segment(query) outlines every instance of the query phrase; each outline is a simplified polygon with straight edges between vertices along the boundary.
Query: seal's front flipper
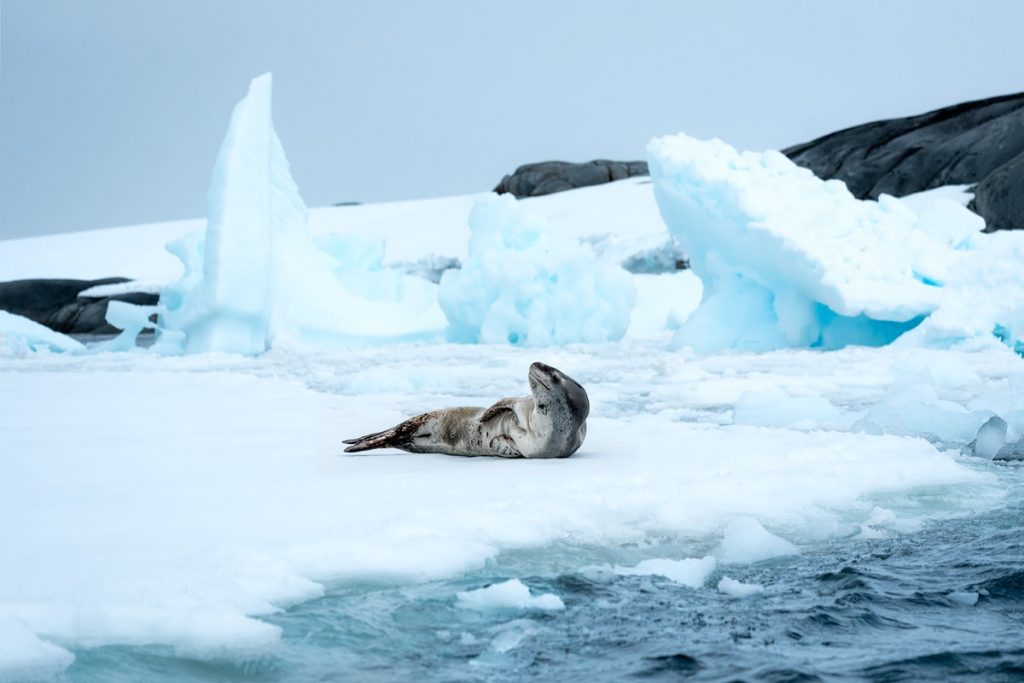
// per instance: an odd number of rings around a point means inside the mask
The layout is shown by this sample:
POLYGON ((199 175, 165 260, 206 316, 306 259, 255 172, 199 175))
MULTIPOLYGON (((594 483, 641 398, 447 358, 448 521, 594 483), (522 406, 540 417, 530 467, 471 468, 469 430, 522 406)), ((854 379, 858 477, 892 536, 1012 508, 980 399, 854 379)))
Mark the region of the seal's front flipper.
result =
POLYGON ((506 398, 500 400, 485 410, 481 415, 479 419, 481 423, 489 420, 505 413, 510 413, 516 420, 518 426, 518 417, 515 411, 515 405, 518 399, 512 398, 506 398))

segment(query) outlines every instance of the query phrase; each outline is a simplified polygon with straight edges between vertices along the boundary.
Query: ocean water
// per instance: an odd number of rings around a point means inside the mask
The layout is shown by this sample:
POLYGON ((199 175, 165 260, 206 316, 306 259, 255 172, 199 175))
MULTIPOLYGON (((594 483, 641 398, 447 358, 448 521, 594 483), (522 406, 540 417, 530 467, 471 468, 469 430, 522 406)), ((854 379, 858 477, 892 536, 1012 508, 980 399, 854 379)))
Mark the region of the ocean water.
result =
MULTIPOLYGON (((652 548, 555 546, 528 552, 506 553, 479 571, 450 580, 412 586, 369 584, 334 586, 325 596, 268 618, 283 628, 283 640, 277 652, 246 662, 202 662, 179 658, 165 648, 106 647, 79 651, 65 678, 74 682, 165 681, 515 681, 691 680, 700 681, 819 681, 1024 680, 1024 496, 1019 485, 1001 508, 981 515, 932 522, 918 532, 874 539, 844 538, 802 547, 802 555, 747 565, 720 566, 701 589, 691 589, 658 577, 621 576, 591 568, 634 562, 639 555, 651 556, 652 548), (558 612, 474 611, 457 607, 455 593, 506 580, 517 576, 536 593, 551 592, 562 597, 567 609, 558 612), (724 574, 765 588, 764 594, 736 600, 714 589, 724 574)), ((654 549, 660 557, 692 557, 702 549, 670 539, 653 539, 654 549)), ((1019 483, 1021 464, 991 466, 1019 483)))

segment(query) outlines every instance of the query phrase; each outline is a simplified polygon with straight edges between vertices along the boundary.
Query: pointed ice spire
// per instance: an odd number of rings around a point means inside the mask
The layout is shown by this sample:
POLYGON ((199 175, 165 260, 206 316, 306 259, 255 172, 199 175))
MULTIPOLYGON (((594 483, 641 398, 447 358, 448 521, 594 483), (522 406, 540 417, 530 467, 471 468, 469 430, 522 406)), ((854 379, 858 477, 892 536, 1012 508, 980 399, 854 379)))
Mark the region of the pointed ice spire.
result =
POLYGON ((235 106, 228 131, 220 148, 208 196, 208 220, 203 267, 204 287, 210 316, 206 322, 195 320, 189 332, 188 347, 245 349, 244 353, 257 353, 265 350, 270 324, 267 314, 272 308, 275 234, 305 232, 307 220, 307 209, 290 174, 287 160, 272 123, 272 75, 268 73, 254 79, 245 98, 235 106))
MULTIPOLYGON (((362 340, 379 340, 416 335, 443 328, 443 317, 437 305, 434 290, 423 290, 427 283, 413 283, 400 301, 365 300, 348 289, 336 277, 337 262, 317 246, 308 230, 308 211, 289 172, 289 164, 273 127, 271 105, 271 74, 253 79, 246 97, 237 104, 216 161, 208 197, 208 220, 205 234, 194 234, 167 246, 185 263, 185 277, 161 292, 158 350, 168 352, 220 351, 256 355, 274 346, 320 346, 362 340)), ((401 274, 377 274, 386 279, 402 278, 401 274)))

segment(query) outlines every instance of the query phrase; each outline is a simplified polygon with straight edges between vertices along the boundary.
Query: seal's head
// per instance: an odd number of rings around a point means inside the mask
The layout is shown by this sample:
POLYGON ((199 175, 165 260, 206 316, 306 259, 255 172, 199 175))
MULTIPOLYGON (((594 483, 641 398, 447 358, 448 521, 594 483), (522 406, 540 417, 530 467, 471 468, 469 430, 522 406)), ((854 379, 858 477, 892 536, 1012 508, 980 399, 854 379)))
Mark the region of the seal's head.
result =
POLYGON ((559 451, 564 456, 569 455, 579 447, 585 435, 585 422, 589 414, 589 400, 585 389, 577 382, 554 367, 536 361, 529 367, 529 383, 534 400, 532 426, 537 435, 550 440, 551 447, 559 451))
POLYGON ((556 368, 536 361, 529 368, 529 384, 539 412, 552 413, 566 411, 574 422, 581 423, 585 421, 589 413, 589 400, 585 389, 577 382, 556 368))

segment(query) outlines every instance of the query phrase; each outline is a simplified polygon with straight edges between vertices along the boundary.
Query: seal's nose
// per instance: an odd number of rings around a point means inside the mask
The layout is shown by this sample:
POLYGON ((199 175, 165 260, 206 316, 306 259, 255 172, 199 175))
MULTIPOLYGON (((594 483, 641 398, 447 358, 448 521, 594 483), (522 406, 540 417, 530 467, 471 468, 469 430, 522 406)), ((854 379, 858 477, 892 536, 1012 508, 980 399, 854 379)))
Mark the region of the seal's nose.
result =
POLYGON ((531 364, 530 369, 531 371, 536 370, 545 373, 550 373, 556 370, 553 367, 538 361, 531 364))

